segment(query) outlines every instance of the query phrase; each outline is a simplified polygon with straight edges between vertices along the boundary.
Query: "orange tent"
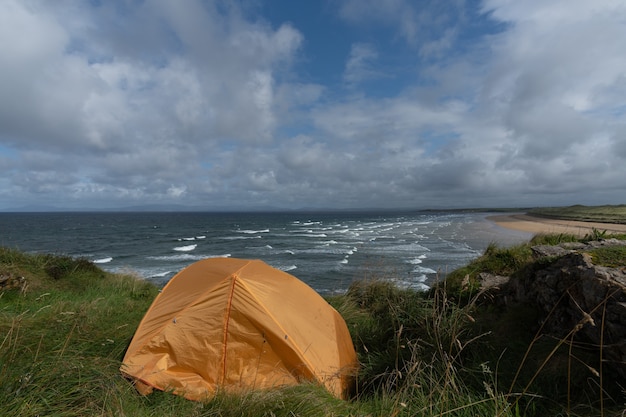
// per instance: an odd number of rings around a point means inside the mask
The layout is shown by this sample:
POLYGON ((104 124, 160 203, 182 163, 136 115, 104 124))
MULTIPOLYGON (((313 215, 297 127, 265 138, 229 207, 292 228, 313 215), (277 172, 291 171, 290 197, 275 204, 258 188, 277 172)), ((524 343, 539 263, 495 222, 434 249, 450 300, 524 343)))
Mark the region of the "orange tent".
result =
POLYGON ((121 368, 122 373, 134 380, 137 388, 142 394, 149 394, 153 388, 176 393, 194 401, 208 399, 218 390, 235 391, 269 388, 296 384, 303 380, 317 381, 338 397, 345 398, 352 382, 357 361, 355 351, 345 321, 322 297, 300 280, 261 261, 229 258, 214 258, 196 262, 175 275, 156 298, 142 320, 126 352, 121 368))

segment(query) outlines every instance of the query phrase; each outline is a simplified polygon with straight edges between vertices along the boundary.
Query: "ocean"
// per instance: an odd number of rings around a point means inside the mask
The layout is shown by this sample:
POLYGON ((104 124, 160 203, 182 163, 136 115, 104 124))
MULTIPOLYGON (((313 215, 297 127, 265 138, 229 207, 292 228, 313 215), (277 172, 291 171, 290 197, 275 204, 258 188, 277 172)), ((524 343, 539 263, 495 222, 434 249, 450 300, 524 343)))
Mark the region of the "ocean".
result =
POLYGON ((390 280, 403 287, 427 289, 437 280, 444 279, 447 273, 480 256, 490 243, 507 246, 528 241, 532 236, 528 233, 503 229, 487 219, 488 213, 428 212, 349 212, 227 213, 157 213, 149 212, 133 213, 115 212, 99 213, 0 213, 0 245, 32 253, 51 253, 87 258, 109 272, 130 272, 161 286, 180 270, 198 260, 213 257, 229 257, 259 259, 302 280, 322 294, 344 292, 353 281, 367 279, 390 280))

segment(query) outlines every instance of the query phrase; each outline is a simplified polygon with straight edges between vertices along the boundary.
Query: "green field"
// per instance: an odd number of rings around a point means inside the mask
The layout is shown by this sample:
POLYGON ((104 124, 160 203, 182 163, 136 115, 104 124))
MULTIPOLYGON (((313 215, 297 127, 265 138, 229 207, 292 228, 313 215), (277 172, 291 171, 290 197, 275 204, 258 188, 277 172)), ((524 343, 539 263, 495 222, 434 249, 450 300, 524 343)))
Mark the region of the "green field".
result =
POLYGON ((528 211, 528 214, 544 217, 571 220, 609 223, 626 224, 626 205, 615 205, 593 206, 576 205, 565 207, 551 207, 535 208, 528 211))

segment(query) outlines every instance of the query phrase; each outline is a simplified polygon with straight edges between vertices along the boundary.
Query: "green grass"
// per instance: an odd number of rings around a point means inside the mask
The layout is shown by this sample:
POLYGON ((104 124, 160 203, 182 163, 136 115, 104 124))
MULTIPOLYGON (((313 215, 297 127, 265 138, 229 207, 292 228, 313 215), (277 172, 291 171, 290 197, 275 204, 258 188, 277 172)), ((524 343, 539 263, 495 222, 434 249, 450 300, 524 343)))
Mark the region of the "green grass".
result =
MULTIPOLYGON (((253 391, 235 395, 219 394, 207 403, 192 402, 171 394, 159 392, 143 397, 120 375, 119 368, 124 353, 140 320, 158 292, 157 288, 130 275, 117 275, 106 273, 85 260, 53 255, 32 255, 0 247, 0 276, 25 277, 18 286, 0 291, 0 415, 5 416, 265 416, 492 416, 598 415, 598 379, 590 370, 595 358, 585 346, 572 345, 569 340, 554 340, 538 333, 538 313, 527 306, 506 309, 479 303, 471 282, 481 272, 508 274, 527 270, 532 263, 529 245, 501 248, 491 245, 482 257, 450 275, 443 285, 427 293, 401 289, 385 281, 372 280, 354 283, 345 294, 327 299, 346 318, 361 365, 353 399, 340 401, 317 385, 305 383, 299 386, 268 391, 253 391)), ((610 264, 624 255, 602 249, 592 255, 610 264)), ((619 389, 613 395, 615 411, 626 400, 619 389)))
POLYGON ((529 244, 522 244, 503 248, 491 243, 482 255, 465 266, 453 271, 446 277, 445 284, 446 288, 450 293, 469 300, 479 289, 480 285, 479 274, 484 273, 506 276, 510 275, 521 269, 532 261, 532 252, 529 244))
POLYGON ((535 208, 528 211, 529 214, 546 217, 564 219, 595 222, 612 223, 626 224, 626 205, 615 205, 593 206, 574 205, 567 207, 549 207, 535 208))
POLYGON ((626 267, 626 246, 608 246, 594 249, 590 251, 594 264, 600 265, 608 267, 618 268, 622 268, 626 267))

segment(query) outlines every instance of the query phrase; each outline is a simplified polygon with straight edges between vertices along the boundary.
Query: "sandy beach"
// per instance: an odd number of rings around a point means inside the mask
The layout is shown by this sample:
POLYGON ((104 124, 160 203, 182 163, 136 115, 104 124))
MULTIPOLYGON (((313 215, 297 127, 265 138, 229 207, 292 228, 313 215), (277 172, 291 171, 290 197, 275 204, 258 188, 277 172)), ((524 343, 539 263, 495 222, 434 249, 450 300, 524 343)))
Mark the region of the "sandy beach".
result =
POLYGON ((600 231, 607 231, 607 233, 626 233, 626 225, 621 224, 586 222, 567 220, 552 219, 537 217, 526 214, 508 214, 506 215, 496 215, 487 217, 488 220, 492 221, 498 225, 505 228, 539 234, 565 233, 583 236, 593 231, 594 228, 600 231))

